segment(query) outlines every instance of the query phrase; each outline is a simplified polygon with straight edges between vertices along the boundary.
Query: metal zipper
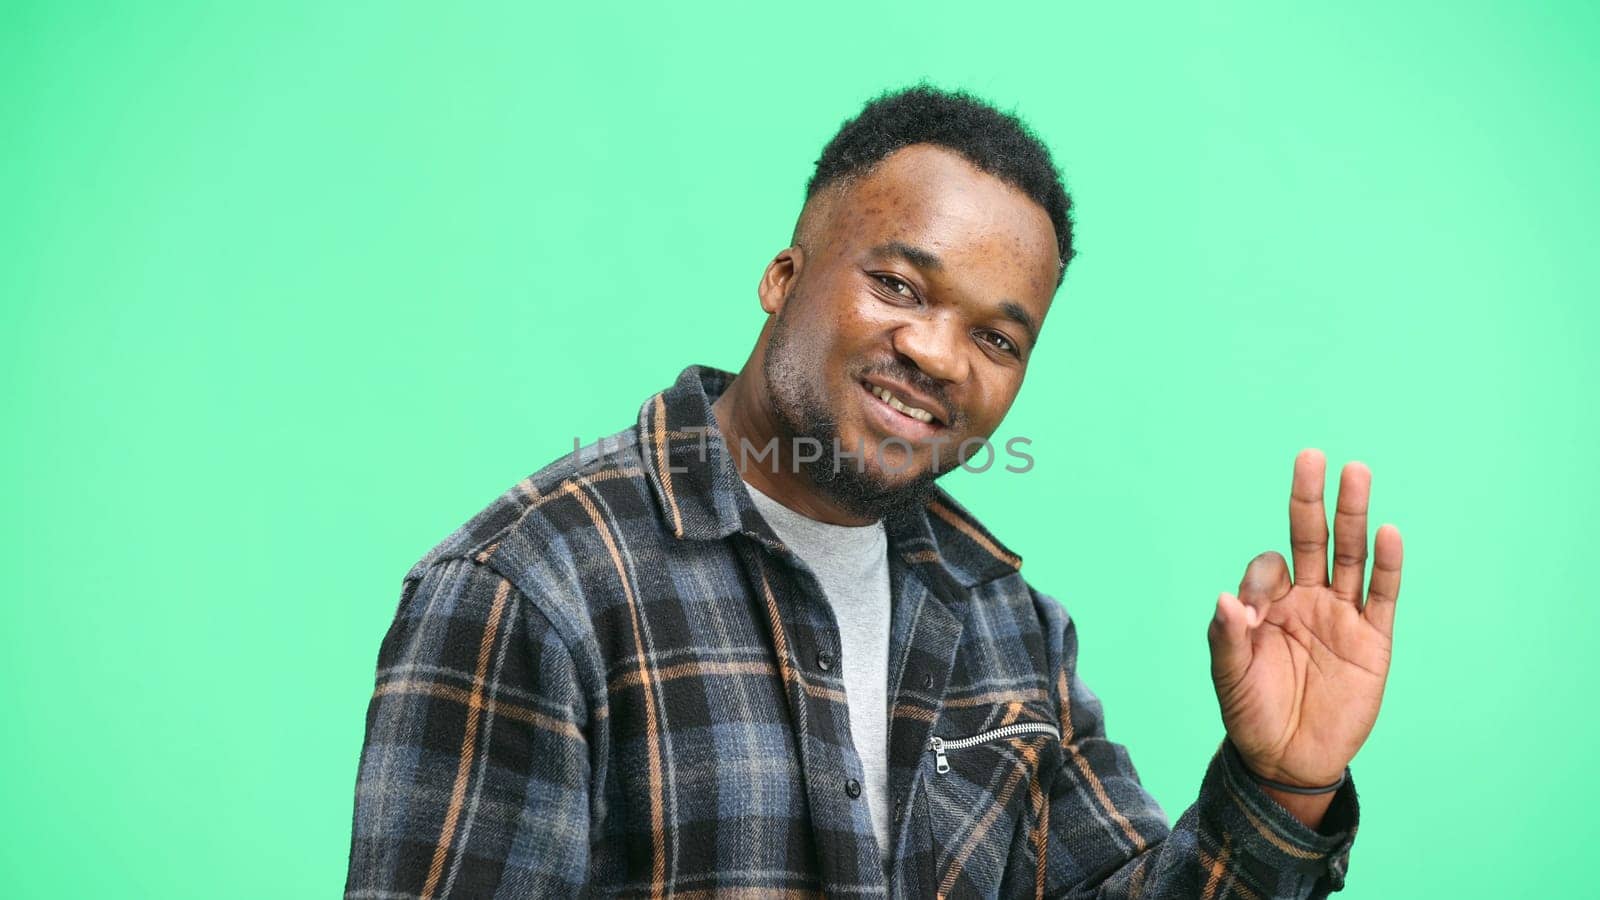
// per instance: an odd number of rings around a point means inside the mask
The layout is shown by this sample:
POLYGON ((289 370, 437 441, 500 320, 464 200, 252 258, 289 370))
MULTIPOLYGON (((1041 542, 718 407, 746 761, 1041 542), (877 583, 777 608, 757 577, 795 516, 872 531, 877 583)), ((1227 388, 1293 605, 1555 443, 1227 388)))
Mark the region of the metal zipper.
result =
POLYGON ((992 740, 1006 738, 1028 733, 1047 733, 1059 738, 1059 730, 1055 725, 1041 722, 1031 722, 1008 725, 969 737, 953 740, 948 740, 935 736, 929 739, 929 750, 936 754, 936 771, 940 774, 948 773, 949 767, 946 752, 965 749, 992 740))

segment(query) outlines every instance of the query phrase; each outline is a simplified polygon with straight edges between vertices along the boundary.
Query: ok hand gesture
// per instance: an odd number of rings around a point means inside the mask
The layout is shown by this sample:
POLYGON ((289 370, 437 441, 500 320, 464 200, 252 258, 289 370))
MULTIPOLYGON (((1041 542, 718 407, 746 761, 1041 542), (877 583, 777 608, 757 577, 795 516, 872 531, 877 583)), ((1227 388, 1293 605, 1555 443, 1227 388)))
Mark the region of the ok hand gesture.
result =
POLYGON ((1293 574, 1280 553, 1266 552, 1252 559, 1236 594, 1221 594, 1209 631, 1213 678, 1226 732, 1248 767, 1259 776, 1301 787, 1335 783, 1370 733, 1380 706, 1390 664, 1393 622, 1402 566, 1402 540, 1393 525, 1379 527, 1373 542, 1371 582, 1363 589, 1367 547, 1367 512, 1372 473, 1362 463, 1349 463, 1342 471, 1334 520, 1332 576, 1328 567, 1328 530, 1323 501, 1325 459, 1319 451, 1305 450, 1296 458, 1289 509, 1293 574))

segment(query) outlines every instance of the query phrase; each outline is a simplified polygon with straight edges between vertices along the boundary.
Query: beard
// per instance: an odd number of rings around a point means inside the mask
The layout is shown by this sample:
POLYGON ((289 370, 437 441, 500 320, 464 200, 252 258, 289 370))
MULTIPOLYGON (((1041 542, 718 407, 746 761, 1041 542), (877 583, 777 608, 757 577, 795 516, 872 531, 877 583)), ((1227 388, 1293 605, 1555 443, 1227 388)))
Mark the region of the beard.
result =
POLYGON ((773 323, 763 360, 763 373, 772 401, 782 445, 794 451, 803 438, 815 441, 822 450, 820 458, 799 462, 809 481, 833 502, 854 515, 879 520, 897 512, 925 505, 935 492, 934 482, 945 472, 925 471, 904 482, 892 482, 866 467, 865 461, 852 457, 847 461, 833 452, 835 447, 853 451, 839 440, 837 415, 811 387, 808 376, 815 372, 815 364, 797 357, 787 337, 787 324, 780 313, 773 323))

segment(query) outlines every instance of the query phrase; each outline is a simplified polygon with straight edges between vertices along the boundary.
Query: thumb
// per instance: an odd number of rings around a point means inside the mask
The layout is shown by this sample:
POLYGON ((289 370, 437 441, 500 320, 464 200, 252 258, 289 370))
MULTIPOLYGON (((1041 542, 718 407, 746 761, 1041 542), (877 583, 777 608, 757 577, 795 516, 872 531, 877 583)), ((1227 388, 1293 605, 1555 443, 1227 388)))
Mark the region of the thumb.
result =
POLYGON ((1253 655, 1250 633, 1255 623, 1252 611, 1234 595, 1225 592, 1219 595, 1215 613, 1208 630, 1213 678, 1220 683, 1231 683, 1240 678, 1250 665, 1253 655))

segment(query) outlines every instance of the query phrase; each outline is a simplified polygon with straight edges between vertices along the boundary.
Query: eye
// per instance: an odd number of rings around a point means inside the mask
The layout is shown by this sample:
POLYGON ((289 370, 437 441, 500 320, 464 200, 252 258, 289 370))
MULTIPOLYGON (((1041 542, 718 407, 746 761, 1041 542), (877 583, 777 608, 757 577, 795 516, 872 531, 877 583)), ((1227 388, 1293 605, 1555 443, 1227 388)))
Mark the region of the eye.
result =
POLYGON ((897 277, 885 274, 876 274, 872 276, 892 292, 901 297, 912 300, 917 299, 915 291, 908 283, 897 277))
POLYGON ((1004 335, 998 332, 990 331, 981 333, 983 340, 1002 352, 1017 355, 1018 351, 1016 345, 1004 335))

